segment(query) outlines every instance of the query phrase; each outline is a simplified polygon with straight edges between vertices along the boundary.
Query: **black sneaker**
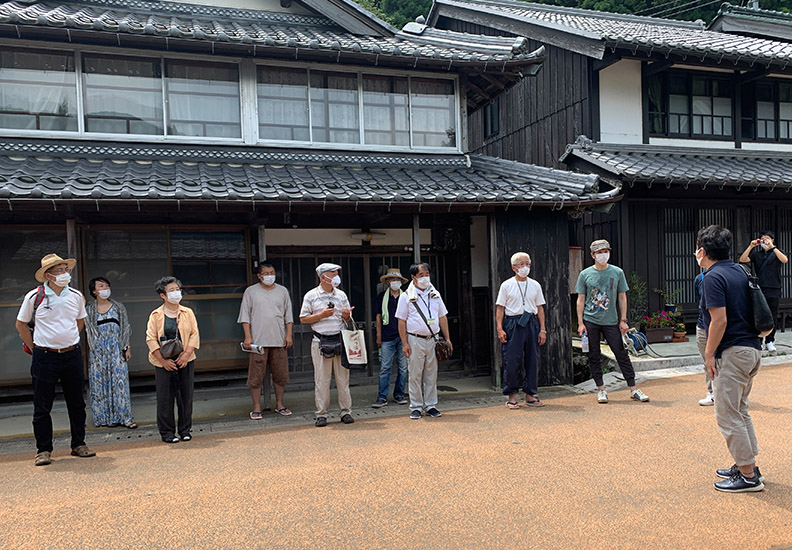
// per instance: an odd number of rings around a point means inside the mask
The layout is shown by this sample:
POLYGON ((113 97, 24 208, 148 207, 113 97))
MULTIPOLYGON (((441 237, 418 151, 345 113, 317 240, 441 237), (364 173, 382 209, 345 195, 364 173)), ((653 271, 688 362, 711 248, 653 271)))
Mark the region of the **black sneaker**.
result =
POLYGON ((433 407, 426 411, 427 416, 434 418, 438 418, 442 416, 442 413, 437 409, 433 407))
POLYGON ((325 417, 318 417, 315 422, 315 426, 318 427, 324 427, 328 425, 327 418, 325 417))
POLYGON ((718 491, 735 493, 746 492, 757 492, 763 490, 764 485, 757 475, 749 479, 744 476, 738 471, 736 474, 729 478, 714 484, 714 486, 718 491))
POLYGON ((355 422, 354 418, 349 413, 345 414, 341 417, 341 422, 345 424, 350 424, 355 422))
POLYGON ((420 410, 412 410, 409 416, 411 420, 412 419, 420 419, 422 418, 422 414, 420 410))
POLYGON ((405 405, 409 403, 409 401, 406 397, 402 396, 400 397, 394 397, 393 401, 397 404, 401 405, 405 405))
MULTIPOLYGON (((715 472, 717 476, 727 480, 740 471, 736 464, 731 467, 727 469, 719 469, 715 472)), ((764 482, 764 476, 760 472, 758 466, 755 466, 754 469, 755 476, 757 476, 760 482, 764 482)))

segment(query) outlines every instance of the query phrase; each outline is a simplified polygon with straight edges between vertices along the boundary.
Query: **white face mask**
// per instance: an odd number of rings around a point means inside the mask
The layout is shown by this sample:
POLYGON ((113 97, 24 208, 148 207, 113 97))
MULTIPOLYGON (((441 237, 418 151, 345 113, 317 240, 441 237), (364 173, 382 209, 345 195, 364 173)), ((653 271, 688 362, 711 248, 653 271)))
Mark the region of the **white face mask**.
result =
POLYGON ((111 296, 111 290, 109 289, 102 289, 97 292, 97 293, 99 297, 106 300, 107 299, 111 296))
POLYGON ((179 304, 182 298, 182 294, 181 290, 177 290, 175 291, 171 291, 167 293, 167 301, 172 304, 179 304))
POLYGON ((518 270, 517 274, 521 277, 523 278, 527 278, 530 273, 530 267, 525 266, 521 266, 518 270))
POLYGON ((390 288, 395 291, 401 290, 400 289, 403 284, 399 281, 391 281, 389 284, 390 288))
POLYGON ((274 284, 276 279, 276 275, 262 275, 260 279, 263 284, 267 286, 270 286, 274 284))
POLYGON ((330 283, 334 288, 339 286, 341 282, 340 276, 336 275, 329 281, 330 283))
POLYGON ((59 274, 55 277, 55 283, 59 286, 64 287, 68 285, 71 281, 71 277, 70 273, 67 272, 59 274))
POLYGON ((609 253, 597 253, 599 254, 595 254, 595 262, 601 265, 605 265, 608 263, 610 255, 609 253))
POLYGON ((765 251, 767 251, 772 246, 763 241, 761 244, 762 249, 765 251))
POLYGON ((704 255, 701 256, 701 258, 699 258, 698 253, 704 249, 698 248, 694 253, 695 259, 700 268, 704 257, 704 255))
POLYGON ((430 284, 430 277, 426 276, 427 277, 421 277, 417 278, 416 282, 416 286, 421 289, 426 289, 430 284))

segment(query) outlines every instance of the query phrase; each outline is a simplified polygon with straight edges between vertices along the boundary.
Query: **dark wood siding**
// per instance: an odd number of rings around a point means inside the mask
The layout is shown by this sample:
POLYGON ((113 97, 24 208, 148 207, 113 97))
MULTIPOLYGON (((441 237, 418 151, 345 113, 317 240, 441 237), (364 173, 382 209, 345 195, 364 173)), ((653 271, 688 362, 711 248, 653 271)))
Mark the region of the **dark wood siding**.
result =
POLYGON ((569 257, 567 242, 568 221, 565 213, 554 212, 544 209, 511 208, 506 212, 495 214, 496 238, 497 246, 491 252, 499 279, 493 282, 493 294, 497 295, 500 283, 513 275, 510 264, 510 256, 517 251, 527 251, 532 257, 531 277, 538 281, 543 289, 545 300, 546 327, 548 334, 547 342, 542 348, 539 372, 539 385, 546 385, 572 383, 571 340, 569 329, 571 318, 568 283, 569 257))
MULTIPOLYGON (((593 137, 591 118, 594 109, 591 103, 589 82, 590 60, 584 56, 545 44, 547 59, 538 74, 533 77, 527 77, 501 96, 500 133, 488 139, 484 138, 483 109, 469 115, 468 123, 469 151, 507 159, 563 169, 568 168, 557 161, 567 146, 582 134, 593 137)), ((437 27, 462 32, 503 36, 503 32, 464 22, 440 18, 437 27)), ((531 40, 530 47, 535 50, 544 44, 531 40)))

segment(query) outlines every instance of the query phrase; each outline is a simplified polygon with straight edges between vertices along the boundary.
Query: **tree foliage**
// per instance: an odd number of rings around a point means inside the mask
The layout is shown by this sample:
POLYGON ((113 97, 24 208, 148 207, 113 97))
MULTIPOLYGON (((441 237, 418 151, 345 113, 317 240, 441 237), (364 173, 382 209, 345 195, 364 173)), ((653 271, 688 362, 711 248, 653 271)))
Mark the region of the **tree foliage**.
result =
MULTIPOLYGON (((618 13, 643 15, 690 20, 702 20, 708 23, 714 18, 721 6, 722 0, 531 0, 535 2, 566 7, 573 7, 618 13)), ((432 0, 356 0, 359 4, 399 29, 405 24, 420 15, 427 16, 432 4, 432 0)), ((792 13, 792 7, 789 0, 760 0, 760 9, 792 13)), ((746 0, 731 0, 744 4, 746 0)))

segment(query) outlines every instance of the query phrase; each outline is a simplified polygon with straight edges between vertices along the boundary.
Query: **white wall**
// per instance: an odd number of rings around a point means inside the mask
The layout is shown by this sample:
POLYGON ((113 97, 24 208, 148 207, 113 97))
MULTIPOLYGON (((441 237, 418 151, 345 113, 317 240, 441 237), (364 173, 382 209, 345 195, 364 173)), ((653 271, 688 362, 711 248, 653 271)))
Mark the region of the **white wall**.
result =
POLYGON ((606 143, 640 144, 642 139, 641 62, 636 60, 622 60, 601 71, 599 76, 600 98, 600 141, 606 143))
MULTIPOLYGON (((274 229, 264 228, 264 234, 265 246, 308 246, 313 247, 336 246, 357 246, 361 245, 361 240, 351 238, 349 234, 362 232, 359 228, 339 229, 274 229)), ((385 237, 377 237, 371 242, 373 246, 412 246, 412 229, 398 228, 373 229, 373 233, 384 233, 385 237)), ((420 229, 420 235, 421 245, 431 244, 431 229, 420 229)))
POLYGON ((489 287, 489 270, 488 227, 487 216, 473 216, 471 219, 470 231, 471 249, 471 267, 472 283, 473 287, 489 287))
POLYGON ((711 140, 686 139, 674 138, 664 138, 652 137, 648 140, 650 145, 669 146, 691 148, 735 149, 735 142, 728 140, 723 141, 711 140))
POLYGON ((276 12, 284 12, 306 14, 313 13, 300 6, 296 1, 293 1, 291 6, 288 8, 281 7, 280 0, 174 0, 178 2, 220 7, 227 7, 276 12))

